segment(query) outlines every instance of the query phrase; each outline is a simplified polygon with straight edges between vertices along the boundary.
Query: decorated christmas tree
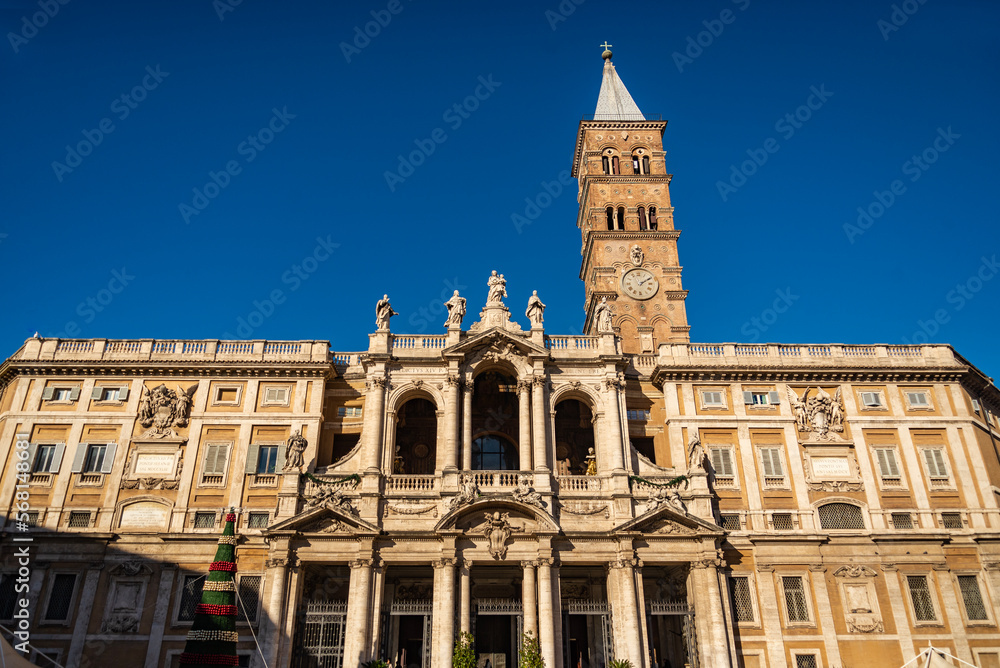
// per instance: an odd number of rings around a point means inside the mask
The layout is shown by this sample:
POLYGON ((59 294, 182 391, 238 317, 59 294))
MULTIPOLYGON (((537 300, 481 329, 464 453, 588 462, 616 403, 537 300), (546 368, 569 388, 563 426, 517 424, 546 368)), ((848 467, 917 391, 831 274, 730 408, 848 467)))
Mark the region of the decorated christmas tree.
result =
POLYGON ((235 578, 236 572, 235 553, 236 537, 234 532, 235 514, 232 510, 226 516, 223 534, 219 539, 215 559, 211 565, 203 587, 201 601, 196 607, 194 620, 185 645, 185 650, 180 659, 180 664, 187 667, 204 668, 222 666, 238 666, 236 621, 237 613, 235 578))

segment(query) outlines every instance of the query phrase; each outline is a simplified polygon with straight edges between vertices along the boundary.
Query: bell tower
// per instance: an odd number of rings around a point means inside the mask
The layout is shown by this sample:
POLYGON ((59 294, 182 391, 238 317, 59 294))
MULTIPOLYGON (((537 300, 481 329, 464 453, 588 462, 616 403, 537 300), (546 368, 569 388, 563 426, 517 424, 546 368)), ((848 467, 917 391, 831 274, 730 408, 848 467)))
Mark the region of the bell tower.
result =
POLYGON ((603 78, 595 114, 581 121, 576 142, 572 175, 579 179, 579 210, 577 223, 582 235, 582 260, 580 277, 585 283, 585 334, 596 333, 595 309, 605 297, 613 312, 613 327, 620 336, 625 353, 653 353, 661 342, 689 342, 689 330, 685 310, 686 291, 682 287, 677 248, 679 233, 675 228, 669 190, 672 175, 667 173, 662 138, 668 122, 641 113, 613 66, 610 45, 605 44, 603 78))

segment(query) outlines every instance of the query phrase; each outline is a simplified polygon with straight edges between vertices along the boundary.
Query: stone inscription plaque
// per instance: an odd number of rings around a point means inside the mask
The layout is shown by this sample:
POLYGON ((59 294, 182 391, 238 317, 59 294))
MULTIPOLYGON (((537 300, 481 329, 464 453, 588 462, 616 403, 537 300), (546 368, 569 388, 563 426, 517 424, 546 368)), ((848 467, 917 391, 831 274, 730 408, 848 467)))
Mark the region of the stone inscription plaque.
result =
POLYGON ((818 478, 847 478, 851 476, 850 466, 847 457, 811 457, 811 464, 813 475, 818 478))
POLYGON ((121 512, 120 527, 143 528, 163 528, 166 524, 168 507, 160 504, 149 502, 141 502, 126 506, 121 512))
POLYGON ((172 477, 174 474, 176 456, 172 454, 137 454, 133 475, 172 477))

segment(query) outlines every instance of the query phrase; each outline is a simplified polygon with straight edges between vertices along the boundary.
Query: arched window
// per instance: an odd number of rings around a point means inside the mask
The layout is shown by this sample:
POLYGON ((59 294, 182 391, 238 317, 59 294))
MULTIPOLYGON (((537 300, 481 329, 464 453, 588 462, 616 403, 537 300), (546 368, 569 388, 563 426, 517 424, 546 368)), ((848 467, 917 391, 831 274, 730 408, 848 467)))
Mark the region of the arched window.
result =
POLYGON ((612 156, 612 174, 616 175, 620 175, 620 164, 618 156, 612 156))
POLYGON ((602 165, 604 174, 610 174, 610 170, 609 157, 605 155, 606 156, 602 156, 602 165))
POLYGON ((642 174, 650 174, 650 161, 649 156, 642 156, 642 174))
POLYGON ((852 504, 835 502, 823 505, 818 508, 821 529, 865 529, 863 516, 860 508, 852 504))
POLYGON ((488 434, 475 439, 472 444, 472 470, 518 470, 518 454, 515 444, 503 435, 488 434))
POLYGON ((648 229, 647 224, 646 211, 643 206, 638 207, 639 227, 640 230, 644 230, 648 229))
POLYGON ((650 206, 649 209, 649 230, 657 230, 657 216, 656 207, 650 206))
POLYGON ((505 456, 512 460, 509 466, 497 466, 492 468, 506 468, 517 469, 519 463, 516 445, 519 441, 521 428, 530 429, 530 425, 520 426, 519 421, 519 407, 517 379, 498 369, 489 369, 478 374, 474 381, 472 404, 472 435, 475 441, 472 450, 473 468, 489 468, 493 465, 476 465, 477 452, 491 456, 496 454, 495 449, 499 446, 488 445, 476 446, 480 438, 499 439, 510 446, 505 446, 505 456))
POLYGON ((633 174, 641 174, 640 167, 640 163, 639 156, 635 154, 632 154, 633 174))
POLYGON ((617 230, 625 230, 625 207, 619 207, 617 211, 617 230))
POLYGON ((608 206, 606 210, 607 222, 607 230, 615 230, 614 211, 613 207, 608 206))
POLYGON ((398 411, 396 421, 396 451, 394 455, 392 469, 394 473, 405 474, 433 474, 436 466, 437 418, 435 405, 427 399, 415 398, 402 405, 398 411))
POLYGON ((585 475, 590 460, 586 459, 595 446, 594 437, 593 414, 587 405, 577 399, 568 399, 559 402, 556 406, 555 425, 556 453, 556 468, 558 475, 585 475))

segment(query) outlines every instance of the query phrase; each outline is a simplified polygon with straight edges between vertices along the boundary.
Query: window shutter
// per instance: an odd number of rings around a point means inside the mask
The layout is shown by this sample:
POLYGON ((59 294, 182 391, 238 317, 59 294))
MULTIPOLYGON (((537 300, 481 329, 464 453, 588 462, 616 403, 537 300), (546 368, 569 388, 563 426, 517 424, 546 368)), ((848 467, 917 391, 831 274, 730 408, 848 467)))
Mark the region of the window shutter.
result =
POLYGON ((82 472, 87 450, 87 445, 84 443, 78 443, 71 468, 71 473, 80 473, 82 472))
POLYGON ((55 449, 49 471, 51 473, 58 473, 65 449, 66 443, 57 443, 55 449))
POLYGON ((124 401, 128 399, 129 393, 129 386, 123 386, 118 389, 117 396, 118 401, 124 401))
POLYGON ((779 451, 777 448, 765 448, 761 450, 764 463, 765 476, 780 477, 783 475, 779 451))
POLYGON ((774 476, 773 466, 771 454, 772 453, 771 449, 763 448, 760 452, 765 476, 770 477, 774 476))
POLYGON ((277 449, 277 454, 276 458, 275 471, 277 473, 281 473, 284 467, 285 463, 286 445, 279 445, 277 449))
POLYGON ((744 391, 743 394, 744 405, 753 405, 753 393, 749 391, 744 391))
POLYGON ((876 452, 882 477, 899 477, 899 471, 894 450, 887 448, 878 448, 876 452))
POLYGON ((245 473, 249 474, 253 474, 257 472, 258 462, 260 449, 260 445, 255 443, 251 443, 248 450, 247 459, 245 465, 245 473))
POLYGON ((780 405, 780 400, 779 393, 776 391, 768 391, 769 400, 770 405, 780 405))
POLYGON ((29 471, 34 473, 35 460, 37 452, 38 444, 34 443, 29 443, 28 454, 28 459, 29 471))
POLYGON ((69 396, 70 401, 76 401, 79 399, 80 391, 80 386, 74 386, 70 391, 70 398, 69 396))
POLYGON ((91 400, 100 400, 102 397, 104 387, 96 386, 92 389, 91 400))
POLYGON ((974 412, 978 414, 980 411, 980 403, 977 399, 972 399, 972 404, 974 412))
POLYGON ((733 471, 730 449, 716 448, 712 450, 712 463, 718 475, 727 476, 733 476, 733 471))
POLYGON ((108 443, 106 449, 104 459, 102 464, 101 473, 111 473, 113 468, 116 451, 117 447, 117 443, 108 443))
POLYGON ((945 477, 948 475, 946 466, 944 462, 942 450, 938 449, 932 450, 933 454, 937 467, 938 475, 945 477))
POLYGON ((932 477, 947 477, 947 471, 944 462, 942 453, 940 449, 929 449, 924 449, 924 453, 927 464, 929 475, 932 477))
POLYGON ((52 400, 53 398, 55 388, 51 386, 44 388, 42 395, 42 400, 52 400))

